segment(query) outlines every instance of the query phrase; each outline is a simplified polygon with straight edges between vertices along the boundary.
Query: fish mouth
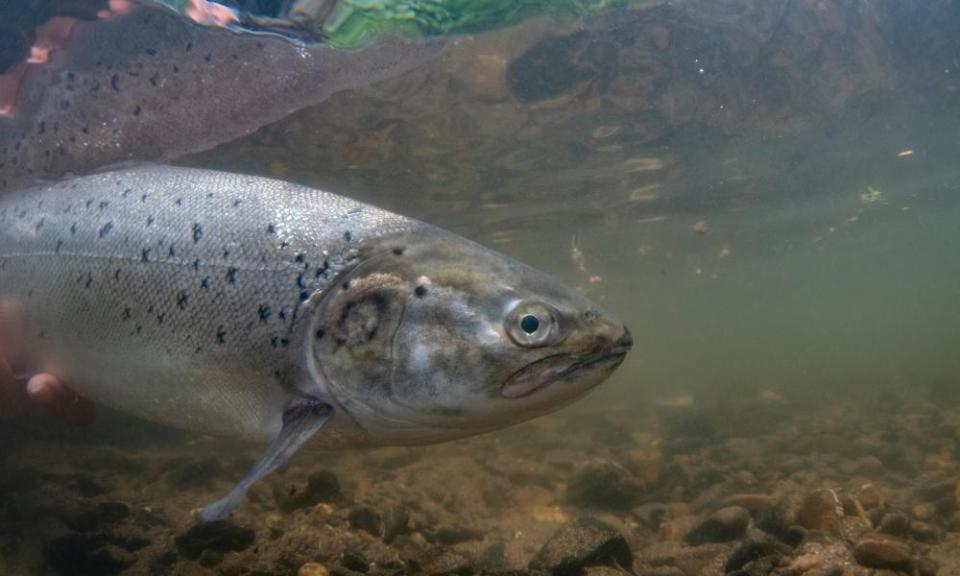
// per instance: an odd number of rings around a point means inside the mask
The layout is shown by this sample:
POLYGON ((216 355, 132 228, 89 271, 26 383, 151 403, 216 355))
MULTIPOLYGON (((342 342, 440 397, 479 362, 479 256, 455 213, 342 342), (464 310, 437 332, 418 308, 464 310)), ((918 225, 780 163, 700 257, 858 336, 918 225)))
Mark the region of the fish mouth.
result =
POLYGON ((580 376, 586 371, 610 372, 622 363, 630 347, 618 347, 607 351, 581 356, 566 354, 557 354, 545 357, 522 368, 513 374, 501 387, 501 396, 510 399, 519 399, 533 394, 554 384, 580 376))

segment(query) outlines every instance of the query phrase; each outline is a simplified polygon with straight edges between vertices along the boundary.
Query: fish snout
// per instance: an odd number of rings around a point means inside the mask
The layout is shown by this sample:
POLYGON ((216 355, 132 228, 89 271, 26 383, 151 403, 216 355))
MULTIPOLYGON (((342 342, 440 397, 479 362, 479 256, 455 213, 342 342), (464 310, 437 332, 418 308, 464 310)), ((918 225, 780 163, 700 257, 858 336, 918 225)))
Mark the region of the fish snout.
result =
POLYGON ((614 344, 615 350, 621 351, 624 353, 628 352, 633 347, 634 339, 631 332, 625 324, 623 327, 623 331, 620 337, 614 344))
POLYGON ((626 325, 611 316, 592 310, 584 314, 585 322, 594 335, 594 345, 601 350, 613 354, 626 354, 632 348, 634 341, 632 333, 626 325))

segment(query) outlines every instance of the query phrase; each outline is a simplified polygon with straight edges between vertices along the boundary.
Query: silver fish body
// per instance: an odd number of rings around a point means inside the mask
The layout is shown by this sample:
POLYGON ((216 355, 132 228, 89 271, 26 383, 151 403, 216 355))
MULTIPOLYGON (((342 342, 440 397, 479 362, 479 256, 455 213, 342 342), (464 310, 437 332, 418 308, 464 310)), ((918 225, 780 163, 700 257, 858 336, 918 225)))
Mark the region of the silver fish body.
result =
POLYGON ((23 311, 37 366, 54 365, 81 392, 103 403, 157 422, 197 431, 273 441, 262 458, 226 497, 203 510, 203 520, 219 519, 236 507, 252 484, 278 467, 307 442, 328 449, 444 441, 513 424, 564 406, 604 380, 623 360, 633 341, 625 326, 552 277, 508 257, 437 228, 336 195, 270 179, 193 169, 151 166, 93 175, 0 198, 0 300, 23 311))
POLYGON ((0 198, 0 297, 21 302, 38 335, 53 347, 79 391, 117 409, 186 429, 261 439, 273 437, 279 429, 282 408, 292 395, 283 382, 291 363, 293 330, 301 303, 312 293, 323 290, 346 267, 353 265, 362 247, 381 237, 414 230, 419 223, 339 196, 273 180, 217 172, 156 166, 90 176, 0 198))

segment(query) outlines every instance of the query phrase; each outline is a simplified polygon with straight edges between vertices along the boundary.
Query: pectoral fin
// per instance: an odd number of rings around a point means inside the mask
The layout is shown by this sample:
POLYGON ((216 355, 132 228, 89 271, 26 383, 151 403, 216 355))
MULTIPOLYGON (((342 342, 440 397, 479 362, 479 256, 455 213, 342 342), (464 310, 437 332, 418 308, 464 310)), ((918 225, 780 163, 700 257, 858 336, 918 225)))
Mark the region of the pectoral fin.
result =
POLYGON ((239 504, 250 487, 256 482, 274 471, 282 465, 322 428, 332 412, 331 406, 316 399, 296 399, 284 411, 282 429, 267 451, 238 484, 223 498, 205 507, 201 513, 200 518, 204 523, 217 520, 229 515, 239 504))

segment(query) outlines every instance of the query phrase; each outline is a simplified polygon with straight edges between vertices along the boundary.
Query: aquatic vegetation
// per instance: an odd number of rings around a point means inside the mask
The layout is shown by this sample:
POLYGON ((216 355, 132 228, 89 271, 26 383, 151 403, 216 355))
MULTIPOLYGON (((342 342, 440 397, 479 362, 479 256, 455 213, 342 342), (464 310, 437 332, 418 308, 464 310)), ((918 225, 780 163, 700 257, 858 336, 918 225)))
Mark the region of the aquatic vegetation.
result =
POLYGON ((609 8, 636 3, 647 4, 652 0, 337 0, 333 2, 306 0, 286 4, 289 8, 279 12, 264 14, 244 10, 239 7, 240 2, 228 0, 150 0, 186 15, 200 24, 247 30, 254 33, 276 34, 307 41, 321 41, 342 48, 360 48, 385 35, 419 38, 484 32, 515 24, 524 19, 537 16, 576 17, 609 8))

